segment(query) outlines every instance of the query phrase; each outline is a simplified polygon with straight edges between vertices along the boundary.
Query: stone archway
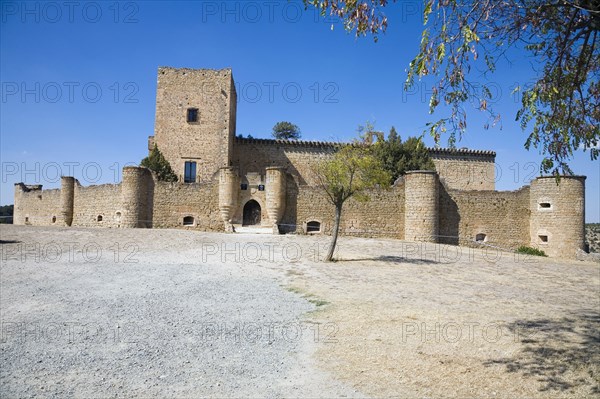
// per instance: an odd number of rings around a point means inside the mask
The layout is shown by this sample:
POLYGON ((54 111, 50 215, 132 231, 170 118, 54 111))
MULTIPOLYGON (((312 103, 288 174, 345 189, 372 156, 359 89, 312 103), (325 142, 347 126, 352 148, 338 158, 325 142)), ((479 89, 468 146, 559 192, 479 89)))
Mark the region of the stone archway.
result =
POLYGON ((261 221, 261 208, 259 203, 254 200, 250 200, 244 205, 243 212, 243 219, 242 226, 260 225, 261 221))

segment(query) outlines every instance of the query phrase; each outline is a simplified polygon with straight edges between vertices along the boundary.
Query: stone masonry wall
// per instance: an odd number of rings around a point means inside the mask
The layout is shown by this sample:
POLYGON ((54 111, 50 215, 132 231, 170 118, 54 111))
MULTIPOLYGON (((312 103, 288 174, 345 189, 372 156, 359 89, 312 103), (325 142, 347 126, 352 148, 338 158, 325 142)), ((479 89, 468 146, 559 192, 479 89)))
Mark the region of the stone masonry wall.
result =
MULTIPOLYGON (((370 237, 388 237, 404 239, 404 186, 400 185, 387 190, 372 190, 368 192, 370 200, 366 202, 359 202, 352 198, 344 204, 340 229, 341 235, 352 235, 370 237)), ((321 223, 321 230, 327 234, 331 233, 334 222, 334 207, 328 200, 325 193, 318 188, 310 187, 299 187, 297 210, 297 233, 305 232, 306 223, 310 221, 317 221, 321 223)))
POLYGON ((220 167, 227 166, 231 155, 231 145, 235 131, 235 122, 230 119, 236 117, 236 93, 231 70, 181 69, 161 67, 158 72, 156 107, 155 135, 152 140, 159 148, 179 178, 183 181, 185 161, 193 161, 197 162, 197 182, 208 182, 220 167), (187 122, 187 108, 197 108, 199 117, 198 122, 187 122))
POLYGON ((22 225, 27 224, 46 226, 55 224, 60 220, 61 206, 60 189, 45 190, 35 189, 28 191, 25 185, 16 184, 15 187, 15 207, 13 223, 22 225), (55 216, 55 222, 52 221, 55 216))
POLYGON ((460 190, 495 190, 495 164, 494 160, 495 156, 484 156, 437 154, 434 149, 431 155, 435 166, 440 178, 449 188, 460 190))
POLYGON ((120 221, 120 217, 117 213, 122 212, 121 205, 121 184, 112 184, 96 185, 84 187, 76 182, 75 187, 74 201, 73 226, 96 227, 119 227, 120 221), (102 221, 98 221, 98 216, 102 217, 102 221))
POLYGON ((516 191, 472 191, 448 190, 440 184, 440 218, 439 225, 440 243, 467 245, 475 245, 476 235, 485 234, 484 244, 493 245, 508 249, 515 249, 521 245, 529 245, 529 186, 524 187, 516 191))
POLYGON ((183 228, 183 218, 191 215, 194 219, 194 225, 185 228, 192 228, 204 231, 223 231, 223 223, 221 219, 218 204, 218 184, 213 182, 204 184, 199 183, 191 184, 160 182, 155 182, 154 191, 153 222, 153 227, 162 228, 183 228))
POLYGON ((255 172, 265 175, 265 167, 278 166, 284 167, 287 173, 298 177, 298 185, 312 185, 316 184, 310 167, 320 160, 330 158, 336 148, 332 145, 328 145, 312 144, 308 142, 297 143, 281 141, 266 140, 236 139, 234 143, 234 148, 232 162, 234 166, 238 167, 240 175, 243 176, 249 172, 255 172))

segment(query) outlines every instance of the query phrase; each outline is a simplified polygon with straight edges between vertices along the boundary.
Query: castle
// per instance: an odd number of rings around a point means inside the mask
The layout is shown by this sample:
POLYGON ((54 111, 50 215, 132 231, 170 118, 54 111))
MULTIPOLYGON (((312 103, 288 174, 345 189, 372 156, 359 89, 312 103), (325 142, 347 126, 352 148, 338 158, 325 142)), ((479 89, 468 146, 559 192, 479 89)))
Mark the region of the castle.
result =
MULTIPOLYGON (((62 177, 60 189, 43 190, 41 185, 15 184, 14 224, 142 228, 183 228, 207 231, 238 231, 246 226, 259 226, 277 233, 323 234, 332 232, 334 212, 323 191, 316 185, 310 166, 333 155, 340 144, 324 142, 236 138, 236 92, 231 70, 179 69, 161 66, 158 71, 155 134, 148 139, 148 149, 158 147, 180 178, 176 183, 158 181, 153 173, 143 167, 124 167, 121 183, 83 187, 72 177, 62 177)), ((540 248, 550 256, 574 258, 577 250, 584 248, 584 210, 585 176, 562 177, 559 185, 553 177, 540 177, 516 191, 495 191, 495 153, 491 151, 431 148, 430 153, 437 171, 413 171, 401 178, 389 189, 375 189, 369 193, 370 201, 363 203, 351 199, 345 204, 340 234, 389 237, 405 240, 467 245, 487 244, 509 249, 524 245, 540 248)))

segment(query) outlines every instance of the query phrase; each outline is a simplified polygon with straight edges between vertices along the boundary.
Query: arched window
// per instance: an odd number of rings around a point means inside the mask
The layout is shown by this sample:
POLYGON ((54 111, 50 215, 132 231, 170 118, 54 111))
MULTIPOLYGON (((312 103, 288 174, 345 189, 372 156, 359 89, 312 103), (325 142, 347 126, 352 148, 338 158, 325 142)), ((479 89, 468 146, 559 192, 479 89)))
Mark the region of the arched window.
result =
POLYGON ((190 216, 187 216, 183 218, 183 225, 186 226, 193 226, 194 224, 194 217, 190 216))
POLYGON ((102 215, 98 215, 97 217, 97 221, 99 222, 103 221, 103 217, 102 215))
POLYGON ((116 212, 115 217, 116 221, 119 222, 121 221, 121 216, 122 216, 121 212, 116 212))
POLYGON ((476 236, 475 241, 478 242, 485 242, 486 240, 486 234, 482 233, 478 233, 476 236))
POLYGON ((309 221, 307 224, 307 229, 306 227, 307 233, 313 233, 320 232, 321 230, 321 223, 317 221, 309 221))

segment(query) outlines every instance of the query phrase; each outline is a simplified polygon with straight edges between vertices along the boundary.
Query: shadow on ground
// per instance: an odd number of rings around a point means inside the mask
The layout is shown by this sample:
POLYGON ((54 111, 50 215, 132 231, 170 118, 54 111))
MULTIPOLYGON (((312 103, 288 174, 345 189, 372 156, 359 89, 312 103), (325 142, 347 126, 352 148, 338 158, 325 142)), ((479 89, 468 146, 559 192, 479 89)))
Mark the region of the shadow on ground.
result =
POLYGON ((378 261, 392 263, 415 264, 441 264, 442 262, 432 260, 424 259, 410 258, 399 256, 377 256, 379 257, 365 258, 339 259, 339 262, 345 262, 368 261, 378 261))
POLYGON ((543 384, 539 391, 558 391, 565 392, 579 390, 588 391, 590 396, 600 394, 600 312, 594 310, 559 319, 518 320, 508 326, 515 337, 522 345, 522 349, 518 351, 511 357, 486 361, 484 365, 488 366, 501 364, 506 366, 506 372, 520 373, 528 377, 535 378, 543 384))

